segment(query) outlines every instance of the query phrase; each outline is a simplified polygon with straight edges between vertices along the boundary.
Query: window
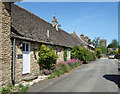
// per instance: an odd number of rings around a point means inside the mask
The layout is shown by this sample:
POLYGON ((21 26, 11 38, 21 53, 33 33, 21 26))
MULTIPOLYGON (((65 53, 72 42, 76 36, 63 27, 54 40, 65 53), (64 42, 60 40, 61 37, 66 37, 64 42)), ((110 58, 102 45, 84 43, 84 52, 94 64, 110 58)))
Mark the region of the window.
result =
POLYGON ((23 51, 29 51, 30 47, 29 49, 29 43, 23 43, 23 51))
POLYGON ((23 43, 23 51, 25 51, 25 43, 23 43))
POLYGON ((68 50, 68 58, 72 57, 71 56, 71 53, 69 48, 68 50))
POLYGON ((56 46, 56 55, 58 55, 58 46, 56 46))
POLYGON ((29 44, 26 44, 26 51, 29 51, 29 44))

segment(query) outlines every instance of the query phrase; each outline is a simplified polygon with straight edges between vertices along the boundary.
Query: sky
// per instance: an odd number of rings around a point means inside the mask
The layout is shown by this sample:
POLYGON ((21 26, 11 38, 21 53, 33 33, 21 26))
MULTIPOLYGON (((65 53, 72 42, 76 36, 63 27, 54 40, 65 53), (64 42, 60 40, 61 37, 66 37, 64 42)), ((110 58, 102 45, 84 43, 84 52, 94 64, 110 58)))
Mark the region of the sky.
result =
POLYGON ((56 16, 57 19, 59 24, 60 24, 62 29, 69 33, 73 33, 74 29, 78 35, 84 34, 84 35, 89 37, 92 41, 95 37, 99 37, 102 39, 107 39, 107 44, 112 43, 110 42, 114 39, 118 39, 118 3, 116 2, 58 2, 60 3, 56 2, 20 2, 16 4, 24 8, 38 16, 43 19, 51 23, 52 23, 53 16, 56 16))

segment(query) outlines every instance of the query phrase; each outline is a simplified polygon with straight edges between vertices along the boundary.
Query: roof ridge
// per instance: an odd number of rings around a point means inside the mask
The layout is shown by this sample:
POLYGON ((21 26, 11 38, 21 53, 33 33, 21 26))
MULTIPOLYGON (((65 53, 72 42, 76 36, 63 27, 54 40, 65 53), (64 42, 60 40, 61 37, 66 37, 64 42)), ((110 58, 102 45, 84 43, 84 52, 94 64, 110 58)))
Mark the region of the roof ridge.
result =
POLYGON ((86 42, 81 38, 76 34, 78 33, 71 33, 74 34, 83 42, 87 45, 89 44, 86 42))

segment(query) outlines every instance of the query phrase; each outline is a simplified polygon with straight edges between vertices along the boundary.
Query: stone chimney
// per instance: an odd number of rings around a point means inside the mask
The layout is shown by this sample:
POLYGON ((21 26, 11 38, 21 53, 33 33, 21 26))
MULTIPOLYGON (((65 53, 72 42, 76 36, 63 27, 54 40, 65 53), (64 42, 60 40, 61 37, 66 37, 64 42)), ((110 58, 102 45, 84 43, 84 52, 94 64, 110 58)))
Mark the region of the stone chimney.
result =
POLYGON ((84 38, 84 34, 81 34, 80 36, 83 40, 84 38))
POLYGON ((88 41, 88 37, 86 36, 84 37, 85 41, 89 42, 88 41))
POLYGON ((56 17, 55 19, 55 15, 53 18, 52 25, 55 29, 56 27, 57 32, 58 30, 58 23, 56 17))

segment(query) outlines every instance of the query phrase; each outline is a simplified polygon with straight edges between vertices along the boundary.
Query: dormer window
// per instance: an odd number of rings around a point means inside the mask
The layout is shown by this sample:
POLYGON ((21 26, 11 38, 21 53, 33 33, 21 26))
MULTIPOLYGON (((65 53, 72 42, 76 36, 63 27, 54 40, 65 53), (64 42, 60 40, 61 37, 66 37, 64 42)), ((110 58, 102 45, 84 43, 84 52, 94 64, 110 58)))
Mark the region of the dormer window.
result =
POLYGON ((50 34, 49 30, 47 30, 47 38, 49 38, 50 34))

